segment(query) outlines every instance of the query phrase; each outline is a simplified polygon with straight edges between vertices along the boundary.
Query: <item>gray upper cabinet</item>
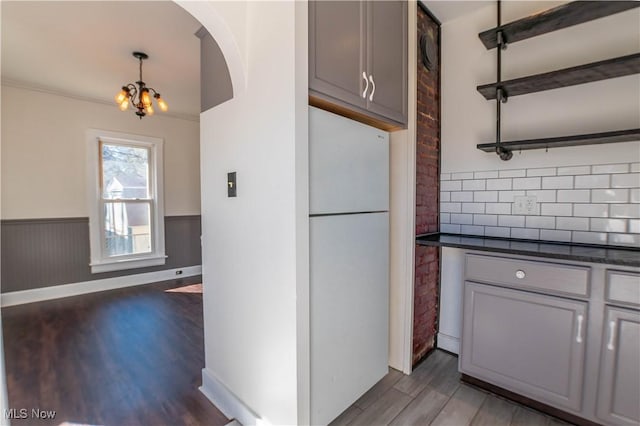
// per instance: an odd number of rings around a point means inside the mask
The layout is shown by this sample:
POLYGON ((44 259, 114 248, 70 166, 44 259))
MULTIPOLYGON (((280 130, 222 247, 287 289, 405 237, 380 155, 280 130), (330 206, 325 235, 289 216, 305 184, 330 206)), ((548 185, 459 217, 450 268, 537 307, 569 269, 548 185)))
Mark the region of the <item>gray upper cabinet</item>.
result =
POLYGON ((364 116, 405 126, 407 122, 407 3, 403 1, 309 1, 309 81, 310 95, 353 112, 355 116, 364 116))
POLYGON ((585 353, 587 303, 579 301, 480 284, 467 281, 465 285, 463 331, 460 359, 460 368, 462 372, 520 394, 554 406, 580 411, 582 402, 582 384, 585 353))
POLYGON ((600 371, 600 383, 598 397, 598 417, 608 424, 623 425, 638 425, 640 421, 640 312, 631 310, 612 307, 608 307, 606 311, 600 371))
POLYGON ((367 107, 371 111, 401 123, 406 123, 407 117, 407 1, 374 1, 369 3, 367 21, 367 68, 370 74, 370 83, 367 107))

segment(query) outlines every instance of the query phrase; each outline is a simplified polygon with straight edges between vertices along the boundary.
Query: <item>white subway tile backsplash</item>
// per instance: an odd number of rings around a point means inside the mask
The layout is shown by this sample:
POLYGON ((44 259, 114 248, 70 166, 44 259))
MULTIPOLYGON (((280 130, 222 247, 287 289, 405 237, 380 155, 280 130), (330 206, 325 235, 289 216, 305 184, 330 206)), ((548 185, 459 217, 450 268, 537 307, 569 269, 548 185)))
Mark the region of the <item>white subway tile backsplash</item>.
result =
POLYGON ((540 177, 530 177, 526 178, 513 178, 513 190, 541 189, 541 184, 540 177))
POLYGON ((467 213, 484 213, 485 211, 485 204, 483 203, 462 203, 462 212, 467 213))
POLYGON ((556 218, 552 216, 526 216, 525 221, 525 228, 536 228, 555 229, 555 222, 556 218))
POLYGON ((535 196, 538 203, 547 202, 556 202, 556 190, 529 190, 525 192, 527 196, 535 196))
POLYGON ((542 203, 541 206, 541 214, 547 216, 572 216, 572 204, 558 203, 542 203))
POLYGON ((583 175, 590 174, 591 172, 591 166, 586 165, 588 166, 579 166, 563 167, 559 167, 557 170, 557 175, 561 176, 562 175, 583 175))
POLYGON ((563 203, 571 202, 575 202, 588 203, 590 200, 590 190, 585 189, 581 190, 557 190, 557 201, 563 203))
POLYGON ((556 217, 556 229, 564 230, 585 231, 589 231, 589 218, 564 217, 556 217))
POLYGON ((615 234, 611 233, 607 235, 609 236, 608 240, 609 244, 618 245, 623 245, 638 248, 640 247, 640 234, 615 234))
POLYGON ((610 188, 610 175, 587 175, 583 176, 575 176, 575 188, 586 188, 590 189, 597 188, 610 188))
POLYGON ((510 203, 514 202, 514 197, 519 196, 523 196, 526 194, 525 191, 521 190, 519 191, 500 191, 499 194, 499 202, 506 202, 510 203))
POLYGON ((504 178, 511 177, 525 177, 526 175, 526 170, 518 169, 514 170, 500 170, 499 173, 499 177, 501 178, 506 177, 504 178))
POLYGON ((573 189, 573 184, 574 176, 559 176, 555 177, 542 177, 542 189, 573 189))
POLYGON ((482 226, 466 225, 461 225, 461 232, 464 234, 475 235, 484 236, 484 227, 482 226))
POLYGON ((473 179, 473 172, 465 172, 461 173, 453 173, 452 172, 451 177, 453 180, 460 179, 473 179))
POLYGON ((497 202, 498 200, 498 192, 496 191, 477 191, 475 192, 474 193, 474 202, 497 202))
POLYGON ((451 223, 454 224, 473 224, 473 215, 471 214, 451 214, 451 223))
POLYGON ((547 241, 555 241, 570 242, 572 234, 571 231, 552 230, 548 229, 540 229, 540 239, 547 241))
POLYGON ((511 204, 509 203, 486 203, 485 206, 485 213, 490 214, 499 214, 506 215, 511 214, 511 204))
POLYGON ((489 190, 511 190, 512 188, 512 179, 508 178, 503 178, 501 179, 488 179, 486 182, 486 189, 489 190))
POLYGON ((611 180, 611 186, 614 188, 640 188, 640 173, 630 173, 628 174, 622 174, 612 175, 611 180))
POLYGON ((440 190, 443 191, 460 191, 462 187, 462 182, 458 180, 454 181, 445 181, 440 183, 440 190))
POLYGON ((510 228, 502 227, 496 227, 486 226, 485 229, 485 236, 495 237, 508 238, 510 237, 510 228))
POLYGON ((476 225, 493 226, 497 226, 497 220, 498 216, 496 215, 480 214, 477 214, 473 215, 473 224, 476 225))
POLYGON ((590 192, 592 196, 591 201, 593 203, 626 203, 629 198, 629 189, 619 189, 595 189, 590 192))
POLYGON ((440 227, 440 232, 446 233, 450 233, 459 234, 461 229, 461 225, 447 224, 441 224, 440 227))
POLYGON ((498 215, 498 225, 502 227, 525 227, 525 216, 507 215, 498 215))
POLYGON ((628 173, 629 169, 629 164, 609 164, 607 165, 592 165, 592 174, 609 173, 628 173))
POLYGON ((575 231, 574 231, 572 233, 572 242, 588 244, 607 244, 607 233, 575 231))
POLYGON ((539 230, 537 229, 517 228, 512 228, 511 231, 511 238, 528 239, 535 239, 535 240, 539 239, 539 230))
POLYGON ((474 174, 474 178, 477 179, 483 179, 498 178, 498 172, 496 171, 482 171, 480 172, 475 172, 474 174))
POLYGON ((555 176, 556 174, 556 168, 537 168, 535 169, 528 169, 526 175, 526 176, 530 177, 539 176, 555 176))
POLYGON ((626 232, 627 225, 627 221, 623 219, 611 219, 595 218, 591 218, 590 227, 590 231, 607 232, 626 232))
POLYGON ((609 204, 574 204, 573 209, 573 216, 580 217, 608 217, 609 209, 609 204))
POLYGON ((473 201, 473 192, 469 191, 465 192, 452 192, 451 195, 451 201, 462 202, 468 202, 473 201))
POLYGON ((615 218, 640 218, 640 204, 612 204, 610 207, 610 217, 615 218))
POLYGON ((485 180, 464 180, 463 183, 462 181, 463 185, 462 187, 464 191, 481 191, 485 190, 486 182, 485 180))
POLYGON ((441 213, 440 220, 442 232, 542 240, 549 241, 571 241, 580 243, 640 245, 640 162, 622 164, 604 164, 490 171, 471 171, 441 174, 441 213), (534 196, 538 207, 533 215, 513 215, 514 196, 534 196))
POLYGON ((443 202, 441 203, 440 204, 440 211, 446 213, 460 213, 461 211, 461 203, 443 202))

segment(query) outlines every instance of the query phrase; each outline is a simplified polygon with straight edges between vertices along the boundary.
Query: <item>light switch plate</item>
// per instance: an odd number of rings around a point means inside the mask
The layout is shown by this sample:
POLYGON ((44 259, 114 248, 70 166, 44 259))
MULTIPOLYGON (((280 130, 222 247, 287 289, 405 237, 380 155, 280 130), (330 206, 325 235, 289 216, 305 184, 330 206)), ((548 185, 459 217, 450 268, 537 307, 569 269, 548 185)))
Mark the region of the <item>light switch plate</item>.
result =
POLYGON ((229 172, 227 178, 227 187, 228 197, 236 197, 237 195, 236 180, 236 172, 229 172))
POLYGON ((515 196, 514 199, 513 214, 530 215, 538 214, 538 205, 536 196, 515 196))

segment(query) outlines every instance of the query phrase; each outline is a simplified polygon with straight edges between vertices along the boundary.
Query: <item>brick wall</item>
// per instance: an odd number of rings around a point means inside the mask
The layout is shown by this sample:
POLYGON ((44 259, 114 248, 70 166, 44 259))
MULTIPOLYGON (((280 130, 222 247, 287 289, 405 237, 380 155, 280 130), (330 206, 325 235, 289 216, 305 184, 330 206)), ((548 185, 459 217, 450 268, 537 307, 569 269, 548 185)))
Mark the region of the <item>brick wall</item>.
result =
MULTIPOLYGON (((417 123, 416 234, 421 234, 438 231, 440 135, 440 113, 439 109, 440 83, 439 60, 429 71, 425 68, 418 51, 417 90, 417 123)), ((434 247, 416 246, 415 259, 416 272, 414 294, 413 360, 414 364, 434 347, 437 324, 439 269, 439 249, 434 247)), ((419 6, 418 11, 418 47, 421 35, 431 33, 439 45, 439 27, 419 6)))

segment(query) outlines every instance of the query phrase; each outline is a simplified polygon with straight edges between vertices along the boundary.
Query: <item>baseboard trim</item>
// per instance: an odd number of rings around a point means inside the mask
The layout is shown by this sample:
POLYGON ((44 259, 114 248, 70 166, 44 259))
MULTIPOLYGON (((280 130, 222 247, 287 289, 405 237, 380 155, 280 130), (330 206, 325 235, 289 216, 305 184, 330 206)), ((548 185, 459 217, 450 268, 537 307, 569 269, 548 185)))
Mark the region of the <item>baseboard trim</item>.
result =
POLYGON ((445 350, 454 354, 459 355, 460 349, 460 339, 458 338, 441 333, 438 333, 437 338, 437 347, 445 350))
POLYGON ((263 425, 267 423, 261 419, 234 394, 207 368, 202 368, 202 385, 199 389, 227 418, 239 421, 243 426, 256 425, 263 425))
POLYGON ((102 291, 134 286, 173 279, 193 276, 202 274, 202 269, 201 265, 196 265, 139 274, 128 275, 110 278, 87 281, 40 288, 27 290, 4 293, 0 296, 0 306, 5 307, 48 300, 73 296, 102 291), (183 271, 180 275, 175 274, 178 271, 183 271))

